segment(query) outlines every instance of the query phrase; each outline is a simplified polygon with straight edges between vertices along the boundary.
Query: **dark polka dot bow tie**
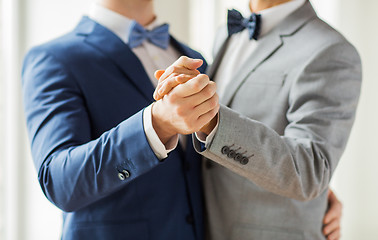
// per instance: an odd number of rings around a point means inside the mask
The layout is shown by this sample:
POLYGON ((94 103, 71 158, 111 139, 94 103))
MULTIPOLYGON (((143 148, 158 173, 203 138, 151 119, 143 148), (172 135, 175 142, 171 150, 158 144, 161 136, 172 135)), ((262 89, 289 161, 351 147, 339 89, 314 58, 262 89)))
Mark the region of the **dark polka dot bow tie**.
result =
POLYGON ((244 18, 240 12, 234 9, 230 10, 228 10, 228 32, 229 36, 242 31, 247 28, 249 32, 249 39, 253 39, 257 40, 259 36, 261 27, 261 15, 259 14, 252 13, 250 17, 248 18, 244 18))

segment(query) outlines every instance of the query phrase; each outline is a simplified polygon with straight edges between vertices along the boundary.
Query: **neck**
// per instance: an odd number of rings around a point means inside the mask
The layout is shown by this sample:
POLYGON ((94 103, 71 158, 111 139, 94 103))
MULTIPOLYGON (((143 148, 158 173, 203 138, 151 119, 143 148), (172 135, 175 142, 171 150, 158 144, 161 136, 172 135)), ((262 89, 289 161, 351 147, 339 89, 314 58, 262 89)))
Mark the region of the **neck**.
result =
POLYGON ((288 2, 292 0, 250 0, 250 4, 249 4, 251 12, 259 12, 266 9, 282 4, 288 2))
POLYGON ((136 21, 143 26, 150 24, 156 17, 154 11, 153 0, 97 0, 98 3, 103 6, 128 18, 136 21))

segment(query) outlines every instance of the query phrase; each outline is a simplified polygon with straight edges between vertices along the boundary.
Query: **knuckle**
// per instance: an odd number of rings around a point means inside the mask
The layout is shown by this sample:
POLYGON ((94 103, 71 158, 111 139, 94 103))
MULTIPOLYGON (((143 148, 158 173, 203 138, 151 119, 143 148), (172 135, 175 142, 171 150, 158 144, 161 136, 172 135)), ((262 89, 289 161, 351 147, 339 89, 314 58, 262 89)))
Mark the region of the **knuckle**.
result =
POLYGON ((181 81, 182 81, 183 77, 182 75, 179 75, 177 76, 173 79, 171 83, 173 84, 171 85, 175 85, 181 81))
POLYGON ((214 96, 214 97, 217 104, 219 103, 219 96, 216 92, 214 96))
POLYGON ((172 65, 168 67, 165 73, 166 76, 170 76, 173 72, 174 73, 175 66, 173 65, 172 65))
POLYGON ((182 62, 183 61, 184 61, 188 60, 188 57, 186 56, 180 56, 179 60, 182 62))
POLYGON ((165 89, 169 89, 173 87, 176 80, 176 77, 175 77, 171 79, 165 84, 167 85, 164 85, 164 89, 167 90, 165 89))
POLYGON ((179 68, 178 67, 174 65, 174 66, 171 67, 171 69, 172 73, 173 73, 177 72, 179 68))
POLYGON ((213 88, 214 90, 215 88, 215 92, 217 88, 217 84, 215 82, 211 81, 210 80, 210 84, 213 88))
POLYGON ((214 97, 213 99, 212 97, 210 104, 211 102, 211 108, 214 109, 217 107, 218 103, 218 101, 216 97, 214 97))
POLYGON ((177 97, 178 96, 174 93, 173 93, 169 95, 165 95, 167 96, 167 101, 168 99, 169 104, 174 105, 175 105, 177 97))
POLYGON ((187 105, 181 105, 179 106, 178 107, 176 111, 179 117, 183 118, 183 121, 186 122, 190 122, 190 120, 189 119, 191 115, 190 116, 191 110, 190 112, 187 105))
POLYGON ((203 79, 205 81, 209 82, 210 81, 209 77, 205 74, 199 74, 199 76, 198 74, 199 78, 203 79))
POLYGON ((184 116, 184 112, 186 112, 182 109, 184 108, 179 107, 178 106, 175 110, 176 115, 180 117, 183 117, 184 116))
POLYGON ((182 74, 180 75, 178 75, 175 80, 176 80, 176 83, 184 83, 186 78, 186 76, 182 74))
POLYGON ((156 88, 156 89, 160 89, 164 83, 164 80, 159 80, 157 85, 156 88))
POLYGON ((193 84, 192 88, 197 92, 201 90, 201 87, 202 85, 200 81, 194 81, 193 84))
POLYGON ((207 87, 204 89, 204 93, 207 98, 211 98, 214 94, 214 92, 212 88, 211 87, 207 87))
POLYGON ((167 97, 167 95, 165 99, 168 101, 168 104, 173 105, 174 103, 174 99, 173 101, 172 96, 167 97))
POLYGON ((209 86, 210 86, 210 81, 208 77, 206 76, 208 75, 200 74, 202 75, 198 75, 200 76, 200 80, 202 84, 209 86))

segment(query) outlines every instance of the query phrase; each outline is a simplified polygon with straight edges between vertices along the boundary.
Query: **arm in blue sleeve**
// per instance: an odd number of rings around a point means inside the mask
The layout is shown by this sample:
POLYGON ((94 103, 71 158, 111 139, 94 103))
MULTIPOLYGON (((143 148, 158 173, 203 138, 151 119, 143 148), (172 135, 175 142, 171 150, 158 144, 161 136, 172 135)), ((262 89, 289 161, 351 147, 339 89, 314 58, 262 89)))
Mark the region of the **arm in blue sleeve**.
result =
POLYGON ((128 118, 112 129, 104 133, 97 139, 91 139, 91 123, 83 97, 77 83, 71 73, 57 58, 45 51, 33 49, 26 57, 22 74, 23 80, 23 93, 28 132, 30 138, 34 163, 38 173, 39 182, 46 197, 58 207, 65 211, 75 211, 111 194, 123 187, 129 182, 161 164, 151 149, 146 138, 143 127, 143 110, 128 118), (129 174, 122 181, 118 175, 126 170, 129 174))

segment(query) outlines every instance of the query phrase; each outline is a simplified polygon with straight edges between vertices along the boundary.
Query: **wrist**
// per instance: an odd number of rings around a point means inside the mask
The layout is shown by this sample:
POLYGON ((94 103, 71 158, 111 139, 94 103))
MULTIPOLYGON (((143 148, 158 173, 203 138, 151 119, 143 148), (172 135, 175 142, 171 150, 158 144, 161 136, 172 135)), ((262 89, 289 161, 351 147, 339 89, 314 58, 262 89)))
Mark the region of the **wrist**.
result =
POLYGON ((165 117, 164 119, 164 114, 160 114, 161 112, 160 110, 159 112, 158 102, 156 102, 152 104, 151 109, 151 115, 152 125, 155 131, 161 142, 165 145, 171 138, 177 134, 171 126, 170 128, 169 122, 165 117))
POLYGON ((213 130, 217 124, 218 120, 218 113, 213 119, 203 126, 200 130, 200 132, 205 133, 203 134, 209 135, 213 130))

